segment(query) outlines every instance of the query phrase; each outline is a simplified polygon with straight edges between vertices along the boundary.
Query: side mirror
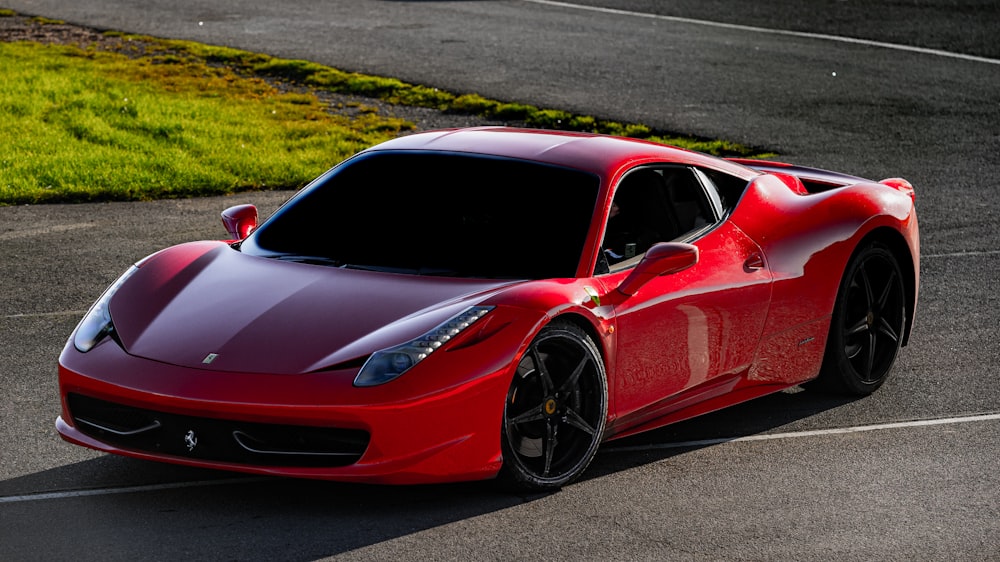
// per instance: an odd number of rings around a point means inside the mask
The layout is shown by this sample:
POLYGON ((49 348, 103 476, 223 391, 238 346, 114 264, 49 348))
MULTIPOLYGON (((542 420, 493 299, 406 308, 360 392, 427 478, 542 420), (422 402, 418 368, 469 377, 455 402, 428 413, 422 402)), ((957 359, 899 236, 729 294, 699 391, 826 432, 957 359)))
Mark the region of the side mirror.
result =
POLYGON ((695 265, 699 258, 699 249, 691 244, 681 243, 658 243, 650 248, 632 272, 619 286, 617 290, 627 296, 635 295, 641 287, 656 277, 676 273, 695 265))
POLYGON ((241 240, 247 237, 257 226, 258 215, 256 206, 249 203, 228 208, 221 213, 222 222, 227 231, 232 239, 241 240))

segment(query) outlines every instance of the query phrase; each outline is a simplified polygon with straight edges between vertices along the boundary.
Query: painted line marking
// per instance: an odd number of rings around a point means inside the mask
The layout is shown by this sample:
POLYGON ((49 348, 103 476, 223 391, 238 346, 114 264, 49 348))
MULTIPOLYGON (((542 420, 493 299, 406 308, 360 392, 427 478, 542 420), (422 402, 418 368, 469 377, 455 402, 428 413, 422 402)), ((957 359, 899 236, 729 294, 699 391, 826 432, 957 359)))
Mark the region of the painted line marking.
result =
POLYGON ((552 0, 521 0, 528 3, 609 14, 636 17, 726 29, 820 40, 875 47, 989 64, 1000 65, 1000 60, 941 50, 826 34, 775 29, 674 16, 637 12, 611 8, 582 5, 552 0))
POLYGON ((252 477, 248 478, 238 478, 182 482, 109 488, 104 488, 81 490, 73 490, 57 492, 46 492, 14 496, 0 497, 0 504, 55 499, 65 499, 83 497, 167 490, 222 485, 251 483, 268 480, 264 477, 252 477))
POLYGON ((602 453, 637 452, 699 447, 736 442, 748 442, 847 434, 886 430, 919 427, 979 422, 1000 420, 1000 413, 992 413, 967 416, 877 424, 839 428, 770 434, 755 435, 740 437, 719 438, 669 443, 620 447, 613 447, 601 450, 602 453))
POLYGON ((946 253, 939 254, 921 255, 921 259, 941 258, 964 257, 975 257, 1000 255, 1000 250, 993 250, 991 251, 969 251, 946 253))
POLYGON ((69 311, 43 312, 41 313, 21 313, 3 316, 4 319, 29 318, 42 317, 69 316, 83 316, 88 310, 71 310, 69 311))

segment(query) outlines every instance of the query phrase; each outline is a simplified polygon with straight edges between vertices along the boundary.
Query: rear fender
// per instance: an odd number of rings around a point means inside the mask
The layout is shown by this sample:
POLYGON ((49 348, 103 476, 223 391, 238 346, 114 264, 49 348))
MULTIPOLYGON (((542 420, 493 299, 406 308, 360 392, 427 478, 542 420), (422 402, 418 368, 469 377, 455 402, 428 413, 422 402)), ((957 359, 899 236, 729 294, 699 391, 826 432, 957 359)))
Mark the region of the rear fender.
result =
POLYGON ((761 246, 774 280, 773 298, 762 336, 763 350, 784 332, 811 331, 802 327, 812 323, 821 328, 814 341, 824 340, 829 328, 829 320, 846 264, 857 247, 873 232, 893 233, 903 242, 896 247, 909 252, 909 262, 913 264, 912 303, 915 303, 919 252, 916 218, 912 199, 906 189, 867 181, 806 196, 795 193, 781 178, 764 174, 753 181, 730 219, 761 246))

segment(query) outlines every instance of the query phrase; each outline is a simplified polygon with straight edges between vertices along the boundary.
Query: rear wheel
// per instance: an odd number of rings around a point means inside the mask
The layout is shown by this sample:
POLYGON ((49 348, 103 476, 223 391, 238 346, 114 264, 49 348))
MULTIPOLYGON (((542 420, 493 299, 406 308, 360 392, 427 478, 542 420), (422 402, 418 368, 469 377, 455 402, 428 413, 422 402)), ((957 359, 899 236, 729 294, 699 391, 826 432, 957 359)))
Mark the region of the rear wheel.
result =
POLYGON ((889 375, 901 346, 906 320, 906 301, 901 270, 895 257, 887 248, 879 244, 871 244, 856 252, 845 271, 833 313, 826 353, 818 382, 825 389, 859 395, 869 395, 882 385, 889 375))
POLYGON ((519 489, 540 490, 555 490, 579 477, 594 457, 602 439, 607 415, 607 385, 604 365, 597 347, 584 331, 570 323, 555 322, 546 327, 537 335, 520 361, 506 397, 501 438, 503 461, 500 478, 505 484, 519 489))

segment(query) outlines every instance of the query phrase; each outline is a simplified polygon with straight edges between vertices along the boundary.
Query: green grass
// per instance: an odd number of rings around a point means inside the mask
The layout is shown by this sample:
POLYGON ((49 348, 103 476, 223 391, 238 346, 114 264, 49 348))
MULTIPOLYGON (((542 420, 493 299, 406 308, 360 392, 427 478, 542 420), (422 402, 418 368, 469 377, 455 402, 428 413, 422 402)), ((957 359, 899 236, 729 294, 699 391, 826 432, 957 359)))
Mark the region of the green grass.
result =
POLYGON ((723 141, 663 135, 642 124, 620 123, 562 111, 487 99, 476 94, 457 94, 389 78, 350 73, 308 61, 285 59, 224 47, 107 32, 122 40, 117 52, 30 43, 0 43, 0 145, 0 205, 58 202, 133 200, 225 194, 249 190, 296 189, 347 156, 413 128, 411 123, 381 116, 360 104, 355 118, 330 113, 313 92, 319 90, 365 96, 389 102, 481 116, 487 119, 522 122, 532 127, 592 132, 647 139, 718 155, 768 156, 747 147, 723 141), (295 88, 275 88, 275 82, 292 84, 295 88))
POLYGON ((247 190, 297 188, 337 162, 361 149, 393 137, 412 124, 367 113, 354 120, 328 114, 314 94, 281 93, 262 80, 237 75, 229 69, 166 57, 131 59, 119 54, 26 43, 0 44, 0 113, 5 117, 0 123, 0 203, 11 204, 105 200, 132 200, 230 193, 247 190))

